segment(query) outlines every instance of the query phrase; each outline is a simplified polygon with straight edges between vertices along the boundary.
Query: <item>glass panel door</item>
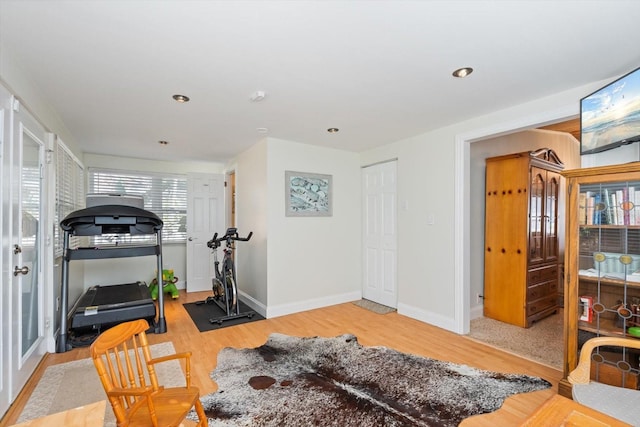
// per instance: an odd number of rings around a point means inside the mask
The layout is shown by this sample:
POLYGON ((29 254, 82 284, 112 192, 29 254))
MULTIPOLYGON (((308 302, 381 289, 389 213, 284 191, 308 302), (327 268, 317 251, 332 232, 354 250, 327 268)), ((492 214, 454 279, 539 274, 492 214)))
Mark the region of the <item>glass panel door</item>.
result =
POLYGON ((544 175, 545 171, 537 168, 532 168, 531 175, 532 179, 530 191, 530 222, 529 263, 539 263, 543 261, 543 216, 544 212, 543 207, 543 199, 545 187, 544 175))
POLYGON ((20 318, 22 326, 21 331, 21 355, 25 356, 40 335, 39 326, 39 313, 40 287, 39 282, 41 267, 40 256, 40 214, 42 187, 40 156, 41 145, 28 132, 23 133, 20 193, 21 231, 20 245, 22 262, 18 264, 20 281, 20 307, 22 314, 20 318))
MULTIPOLYGON (((627 182, 581 185, 579 196, 579 220, 578 299, 578 349, 587 339, 598 336, 609 336, 636 337, 640 324, 640 222, 635 203, 636 188, 640 188, 640 182, 635 181, 627 182)), ((617 351, 604 347, 594 351, 592 377, 599 382, 636 389, 640 388, 640 352, 632 349, 617 351)))
POLYGON ((11 142, 13 155, 11 166, 11 235, 10 240, 11 262, 10 266, 11 322, 12 339, 11 348, 11 386, 13 397, 17 394, 33 372, 42 358, 45 350, 42 345, 44 336, 43 273, 42 237, 44 230, 42 225, 43 186, 44 146, 45 130, 24 111, 19 109, 14 110, 13 119, 14 134, 11 142))
POLYGON ((545 199, 545 228, 544 232, 545 240, 544 245, 545 255, 544 253, 545 261, 551 262, 557 260, 558 256, 557 250, 558 246, 558 200, 560 187, 559 184, 559 176, 548 171, 547 180, 547 187, 545 199))

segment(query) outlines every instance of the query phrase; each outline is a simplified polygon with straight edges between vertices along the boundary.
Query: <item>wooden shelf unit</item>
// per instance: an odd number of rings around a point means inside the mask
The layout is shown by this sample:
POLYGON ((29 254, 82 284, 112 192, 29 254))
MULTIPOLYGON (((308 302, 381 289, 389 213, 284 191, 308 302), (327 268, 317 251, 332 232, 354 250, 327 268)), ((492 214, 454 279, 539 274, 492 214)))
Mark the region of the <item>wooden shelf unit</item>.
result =
MULTIPOLYGON (((640 161, 626 164, 570 170, 562 172, 567 181, 567 200, 564 300, 564 335, 565 349, 564 374, 559 386, 559 394, 571 397, 571 387, 566 378, 577 365, 581 346, 584 341, 592 336, 618 336, 635 338, 627 332, 629 327, 640 325, 640 281, 636 280, 640 267, 640 206, 629 199, 637 187, 640 194, 640 161), (581 304, 580 297, 590 297, 592 301, 590 307, 591 321, 580 320, 586 307, 581 304), (617 191, 623 191, 623 200, 609 197, 617 191), (590 203, 594 206, 592 217, 587 207, 590 203), (588 199, 594 196, 598 202, 593 205, 588 199)), ((640 352, 631 349, 615 352, 604 349, 600 355, 604 362, 596 364, 591 376, 600 382, 637 389, 640 385, 640 352), (616 364, 623 360, 626 371, 619 370, 616 364)))

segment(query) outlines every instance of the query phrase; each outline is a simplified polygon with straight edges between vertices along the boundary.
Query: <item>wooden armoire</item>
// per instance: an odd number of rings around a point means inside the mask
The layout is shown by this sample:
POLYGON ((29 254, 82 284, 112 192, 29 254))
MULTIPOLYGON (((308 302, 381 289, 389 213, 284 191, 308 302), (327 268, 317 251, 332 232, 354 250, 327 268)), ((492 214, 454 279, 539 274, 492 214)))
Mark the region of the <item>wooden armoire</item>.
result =
POLYGON ((529 327, 532 323, 558 311, 558 292, 560 280, 560 243, 558 230, 559 196, 561 189, 561 171, 564 165, 553 150, 545 148, 538 150, 511 154, 486 159, 485 216, 485 229, 484 316, 522 327, 529 327))

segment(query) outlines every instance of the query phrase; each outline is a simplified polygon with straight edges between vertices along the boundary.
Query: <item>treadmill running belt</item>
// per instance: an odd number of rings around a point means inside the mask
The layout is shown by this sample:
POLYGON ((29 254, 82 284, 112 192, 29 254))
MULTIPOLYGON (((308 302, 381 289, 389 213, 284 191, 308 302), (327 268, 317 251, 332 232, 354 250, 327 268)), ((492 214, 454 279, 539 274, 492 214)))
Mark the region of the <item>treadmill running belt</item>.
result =
POLYGON ((105 306, 117 304, 121 304, 127 302, 135 302, 141 300, 150 299, 150 294, 147 292, 146 298, 143 291, 149 289, 133 283, 131 284, 126 284, 106 286, 98 287, 91 304, 93 306, 105 306))
POLYGON ((105 324, 111 324, 143 318, 154 321, 156 313, 156 308, 147 285, 142 282, 125 284, 104 286, 94 286, 88 289, 78 300, 72 312, 71 328, 78 328, 90 326, 95 328, 105 324))

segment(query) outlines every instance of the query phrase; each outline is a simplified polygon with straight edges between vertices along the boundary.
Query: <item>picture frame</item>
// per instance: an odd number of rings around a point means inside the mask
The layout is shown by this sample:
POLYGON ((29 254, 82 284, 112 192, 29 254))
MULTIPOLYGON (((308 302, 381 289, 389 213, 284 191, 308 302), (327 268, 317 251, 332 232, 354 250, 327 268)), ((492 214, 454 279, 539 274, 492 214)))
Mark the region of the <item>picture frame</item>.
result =
POLYGON ((285 171, 285 195, 286 205, 285 216, 317 217, 315 216, 323 217, 332 216, 332 175, 291 171, 285 171))

